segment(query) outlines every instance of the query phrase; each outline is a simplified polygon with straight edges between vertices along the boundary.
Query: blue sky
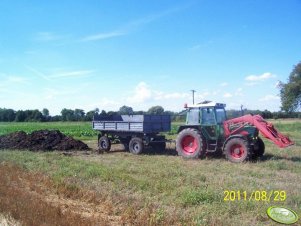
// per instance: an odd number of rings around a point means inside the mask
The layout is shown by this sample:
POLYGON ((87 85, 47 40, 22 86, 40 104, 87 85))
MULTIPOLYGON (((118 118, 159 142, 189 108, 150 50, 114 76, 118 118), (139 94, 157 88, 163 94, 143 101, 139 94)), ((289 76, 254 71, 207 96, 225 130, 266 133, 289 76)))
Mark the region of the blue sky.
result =
POLYGON ((83 1, 59 0, 47 1, 30 0, 26 1, 16 1, 0 0, 0 108, 27 109, 39 109, 48 108, 51 115, 59 114, 62 108, 80 108, 88 111, 97 108, 107 110, 118 110, 121 105, 131 106, 136 110, 145 110, 155 105, 161 105, 167 110, 179 111, 183 109, 183 104, 192 102, 190 89, 196 90, 196 101, 211 100, 226 103, 229 109, 238 109, 242 103, 245 108, 278 111, 280 104, 279 91, 277 84, 279 80, 285 83, 294 65, 301 61, 301 32, 300 28, 301 14, 301 0, 237 0, 221 1, 204 0, 178 1, 171 0, 137 1, 132 0, 112 1, 91 0, 83 1))

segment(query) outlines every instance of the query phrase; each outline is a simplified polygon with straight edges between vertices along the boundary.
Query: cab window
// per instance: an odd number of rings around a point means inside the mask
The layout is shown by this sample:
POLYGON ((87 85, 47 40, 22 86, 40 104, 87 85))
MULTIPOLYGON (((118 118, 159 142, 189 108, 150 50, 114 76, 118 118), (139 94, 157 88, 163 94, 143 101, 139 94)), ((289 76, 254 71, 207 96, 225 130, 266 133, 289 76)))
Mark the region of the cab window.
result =
POLYGON ((212 108, 203 108, 202 111, 202 124, 207 125, 212 125, 216 124, 214 113, 214 109, 212 108))
POLYGON ((216 113, 217 123, 219 124, 223 123, 226 119, 226 114, 224 109, 222 108, 216 108, 216 113))
POLYGON ((187 124, 196 125, 200 124, 199 123, 199 109, 190 109, 187 114, 187 124))

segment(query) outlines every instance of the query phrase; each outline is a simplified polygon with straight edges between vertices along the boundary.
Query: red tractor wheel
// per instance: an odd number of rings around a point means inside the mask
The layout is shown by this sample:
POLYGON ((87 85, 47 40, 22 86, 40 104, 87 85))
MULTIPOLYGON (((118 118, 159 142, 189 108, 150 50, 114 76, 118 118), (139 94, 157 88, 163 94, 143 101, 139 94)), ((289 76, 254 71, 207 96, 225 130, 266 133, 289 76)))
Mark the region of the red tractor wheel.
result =
POLYGON ((184 157, 187 158, 198 158, 202 155, 204 154, 202 137, 199 131, 195 129, 189 128, 182 130, 178 135, 176 142, 176 149, 179 155, 184 157))
POLYGON ((224 148, 224 153, 227 159, 232 162, 237 163, 242 162, 248 160, 250 153, 249 145, 248 143, 245 139, 236 137, 229 140, 226 144, 224 148))

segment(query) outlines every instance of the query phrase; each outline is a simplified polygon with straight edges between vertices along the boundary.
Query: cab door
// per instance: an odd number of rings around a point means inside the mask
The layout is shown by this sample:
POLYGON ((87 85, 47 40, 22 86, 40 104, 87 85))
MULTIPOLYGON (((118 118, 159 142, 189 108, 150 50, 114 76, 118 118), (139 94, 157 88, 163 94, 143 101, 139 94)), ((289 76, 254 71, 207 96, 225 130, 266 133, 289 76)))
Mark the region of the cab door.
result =
POLYGON ((218 137, 218 133, 217 122, 215 113, 214 108, 202 108, 200 112, 201 116, 201 123, 203 132, 207 139, 210 140, 216 141, 218 137))

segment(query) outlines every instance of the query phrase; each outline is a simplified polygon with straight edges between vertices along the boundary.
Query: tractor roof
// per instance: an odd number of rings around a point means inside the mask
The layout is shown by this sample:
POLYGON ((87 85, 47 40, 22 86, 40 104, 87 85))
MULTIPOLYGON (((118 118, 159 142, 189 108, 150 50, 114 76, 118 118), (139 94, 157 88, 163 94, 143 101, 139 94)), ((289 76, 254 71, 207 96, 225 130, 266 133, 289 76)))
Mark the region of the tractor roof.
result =
POLYGON ((186 105, 186 108, 198 108, 213 107, 219 107, 223 108, 226 107, 226 104, 213 102, 211 101, 203 101, 203 102, 192 105, 186 105))

